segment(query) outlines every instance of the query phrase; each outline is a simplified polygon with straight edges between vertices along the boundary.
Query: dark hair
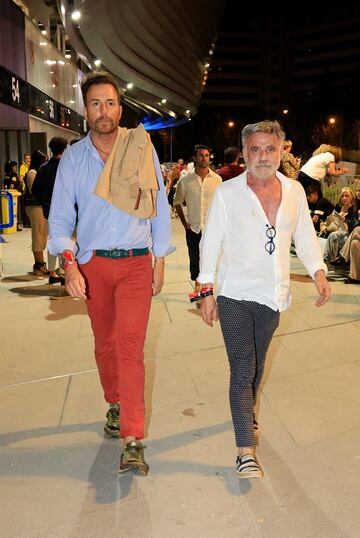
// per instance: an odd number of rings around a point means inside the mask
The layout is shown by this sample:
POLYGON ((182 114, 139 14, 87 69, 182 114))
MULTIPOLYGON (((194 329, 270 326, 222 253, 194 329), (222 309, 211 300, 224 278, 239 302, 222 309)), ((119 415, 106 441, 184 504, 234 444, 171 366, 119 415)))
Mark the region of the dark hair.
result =
POLYGON ((31 161, 29 166, 29 170, 32 169, 38 171, 38 170, 43 163, 44 163, 46 159, 46 155, 39 150, 35 150, 32 154, 31 157, 31 161))
POLYGON ((233 146, 229 147, 224 150, 224 160, 226 164, 230 164, 236 161, 238 157, 238 153, 239 153, 237 148, 233 146))
POLYGON ((119 104, 120 102, 120 92, 117 84, 115 78, 111 74, 104 71, 105 72, 95 72, 91 73, 85 78, 81 84, 81 89, 83 98, 84 106, 87 107, 86 101, 87 93, 89 89, 92 85, 107 84, 112 85, 117 94, 119 104))
POLYGON ((62 154, 66 148, 67 146, 67 140, 61 137, 53 137, 50 141, 48 145, 50 149, 54 156, 57 156, 62 154))
POLYGON ((306 191, 306 195, 309 195, 314 193, 319 194, 319 190, 318 186, 314 184, 311 184, 307 186, 305 190, 306 191))
POLYGON ((82 139, 80 138, 75 138, 71 140, 70 139, 69 145, 71 146, 75 144, 76 143, 82 139))
POLYGON ((198 144, 194 146, 193 156, 196 156, 198 151, 201 150, 208 150, 210 154, 211 151, 209 147, 205 145, 198 144))
POLYGON ((16 161, 9 161, 9 160, 4 163, 4 172, 5 176, 9 175, 12 171, 12 167, 18 164, 17 163, 16 161))

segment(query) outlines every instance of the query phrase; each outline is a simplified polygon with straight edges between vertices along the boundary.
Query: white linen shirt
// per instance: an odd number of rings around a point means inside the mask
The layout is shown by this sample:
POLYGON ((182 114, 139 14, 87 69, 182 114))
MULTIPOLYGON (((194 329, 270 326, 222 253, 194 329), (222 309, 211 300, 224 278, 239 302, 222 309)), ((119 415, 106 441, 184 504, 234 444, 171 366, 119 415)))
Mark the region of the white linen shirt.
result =
POLYGON ((186 201, 187 213, 187 219, 190 225, 191 230, 197 234, 201 232, 205 225, 206 218, 212 199, 214 193, 216 189, 222 182, 222 178, 216 173, 209 169, 209 171, 202 181, 195 171, 187 174, 180 178, 177 184, 176 192, 172 206, 180 205, 186 201))
POLYGON ((217 264, 220 257, 217 280, 219 294, 233 299, 252 301, 266 305, 276 311, 283 311, 291 304, 290 281, 290 247, 293 236, 297 254, 312 278, 317 270, 322 269, 327 275, 327 268, 323 261, 321 250, 310 215, 304 189, 298 182, 292 180, 277 172, 277 177, 281 181, 282 195, 276 218, 274 243, 276 248, 271 256, 266 250, 265 245, 269 240, 266 234, 268 219, 257 196, 247 184, 247 170, 239 176, 223 183, 216 191, 210 208, 200 244, 200 273, 197 280, 201 283, 214 283, 216 279, 217 264))

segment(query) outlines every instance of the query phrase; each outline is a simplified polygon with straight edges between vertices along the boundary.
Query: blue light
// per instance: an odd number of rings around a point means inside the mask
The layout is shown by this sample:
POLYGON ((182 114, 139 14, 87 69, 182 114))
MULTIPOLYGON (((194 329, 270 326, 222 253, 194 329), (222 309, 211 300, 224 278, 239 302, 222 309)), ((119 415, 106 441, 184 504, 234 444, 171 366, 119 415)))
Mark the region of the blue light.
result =
POLYGON ((190 119, 186 117, 178 119, 170 118, 169 118, 165 120, 161 120, 160 118, 156 118, 151 121, 143 121, 144 128, 148 131, 174 127, 187 123, 190 119))

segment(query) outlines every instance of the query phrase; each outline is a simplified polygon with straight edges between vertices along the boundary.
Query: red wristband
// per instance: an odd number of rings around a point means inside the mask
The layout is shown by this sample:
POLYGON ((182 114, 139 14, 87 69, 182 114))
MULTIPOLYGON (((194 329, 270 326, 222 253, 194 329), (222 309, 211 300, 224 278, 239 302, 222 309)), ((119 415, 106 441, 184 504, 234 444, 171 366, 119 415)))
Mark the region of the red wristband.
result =
POLYGON ((63 268, 65 272, 67 268, 71 265, 77 265, 77 262, 74 260, 69 260, 64 264, 63 268))

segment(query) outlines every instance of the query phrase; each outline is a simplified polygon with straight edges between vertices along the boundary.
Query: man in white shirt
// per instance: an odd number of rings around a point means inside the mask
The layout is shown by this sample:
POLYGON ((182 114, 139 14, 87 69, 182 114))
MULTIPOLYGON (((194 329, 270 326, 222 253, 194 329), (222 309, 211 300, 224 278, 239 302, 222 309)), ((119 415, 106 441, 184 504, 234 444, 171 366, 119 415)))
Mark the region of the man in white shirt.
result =
POLYGON ((207 214, 213 195, 218 185, 222 183, 221 177, 209 168, 210 155, 210 151, 208 147, 203 145, 196 145, 194 149, 194 157, 195 166, 194 171, 188 173, 180 178, 178 182, 173 204, 186 231, 186 238, 190 261, 190 272, 191 278, 195 283, 195 291, 198 291, 199 285, 196 279, 199 273, 199 245, 201 237, 201 232, 204 227, 207 214), (186 202, 187 215, 186 219, 181 205, 186 202))
POLYGON ((242 132, 243 152, 247 167, 246 171, 238 177, 224 183, 215 191, 201 243, 201 264, 198 279, 204 289, 201 310, 203 321, 211 326, 219 317, 230 365, 230 404, 238 452, 236 467, 238 475, 245 478, 261 477, 263 472, 255 456, 258 428, 254 413, 257 392, 262 378, 267 350, 279 322, 279 313, 289 307, 291 299, 290 288, 290 244, 293 236, 297 253, 315 283, 319 297, 314 305, 321 306, 329 300, 331 290, 325 275, 327 271, 310 216, 304 190, 300 184, 277 172, 282 155, 282 142, 285 136, 278 122, 264 121, 245 126, 242 132), (212 294, 216 271, 219 290, 217 302, 212 294), (221 255, 218 271, 217 264, 221 255))

